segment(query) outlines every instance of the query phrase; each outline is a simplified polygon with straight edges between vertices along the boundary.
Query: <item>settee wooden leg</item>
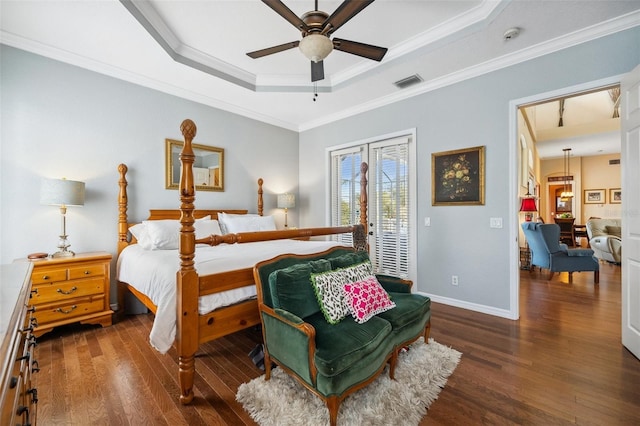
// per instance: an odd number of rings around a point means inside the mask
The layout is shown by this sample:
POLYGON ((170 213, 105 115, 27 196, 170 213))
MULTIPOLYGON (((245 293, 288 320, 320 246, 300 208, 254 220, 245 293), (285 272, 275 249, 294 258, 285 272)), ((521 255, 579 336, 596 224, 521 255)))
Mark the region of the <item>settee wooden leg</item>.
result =
POLYGON ((390 379, 394 380, 395 378, 395 368, 397 364, 398 356, 401 349, 402 351, 402 347, 399 348, 394 350, 391 357, 390 362, 389 375, 390 379))
POLYGON ((594 271, 594 283, 597 284, 599 283, 599 271, 594 271))
POLYGON ((340 401, 337 396, 333 396, 326 399, 326 404, 329 412, 330 422, 330 426, 337 426, 337 418, 340 401))
POLYGON ((549 269, 549 273, 547 279, 550 280, 551 280, 554 274, 554 272, 550 270, 549 269))
POLYGON ((265 376, 265 380, 269 380, 270 379, 271 371, 271 364, 272 366, 268 352, 265 347, 264 354, 264 358, 265 376))
POLYGON ((430 319, 429 322, 426 324, 424 332, 424 340, 425 344, 427 344, 429 343, 430 329, 431 328, 430 319))
POLYGON ((573 272, 568 272, 568 281, 570 284, 573 283, 573 272))

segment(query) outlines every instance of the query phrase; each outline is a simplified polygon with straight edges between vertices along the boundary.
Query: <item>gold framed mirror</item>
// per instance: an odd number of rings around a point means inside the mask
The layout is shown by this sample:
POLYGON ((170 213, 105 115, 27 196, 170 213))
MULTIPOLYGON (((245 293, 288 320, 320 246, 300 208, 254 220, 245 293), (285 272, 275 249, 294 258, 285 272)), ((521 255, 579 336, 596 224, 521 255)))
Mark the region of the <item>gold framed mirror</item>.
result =
MULTIPOLYGON (((195 160, 193 166, 194 182, 196 183, 196 191, 224 191, 224 149, 200 144, 192 144, 193 149, 195 156, 195 160)), ((183 148, 184 142, 178 140, 166 139, 165 144, 165 150, 166 168, 165 172, 166 180, 166 189, 178 189, 180 177, 180 165, 179 155, 183 148)))

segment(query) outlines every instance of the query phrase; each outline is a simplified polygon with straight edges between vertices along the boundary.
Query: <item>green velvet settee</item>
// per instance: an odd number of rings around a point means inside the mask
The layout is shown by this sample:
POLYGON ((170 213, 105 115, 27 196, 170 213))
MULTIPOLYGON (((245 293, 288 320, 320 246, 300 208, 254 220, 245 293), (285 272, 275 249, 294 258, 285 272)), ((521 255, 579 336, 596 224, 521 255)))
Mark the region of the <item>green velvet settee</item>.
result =
POLYGON ((389 373, 392 380, 399 350, 422 336, 427 343, 430 327, 430 298, 411 293, 412 281, 384 275, 375 275, 377 279, 372 279, 368 253, 345 247, 335 247, 324 252, 311 255, 284 255, 256 264, 254 270, 264 343, 265 380, 269 380, 273 362, 322 399, 327 404, 331 426, 336 425, 339 406, 346 396, 372 382, 390 363, 389 373), (344 315, 349 305, 352 313, 344 315), (365 288, 366 298, 359 292, 365 288))

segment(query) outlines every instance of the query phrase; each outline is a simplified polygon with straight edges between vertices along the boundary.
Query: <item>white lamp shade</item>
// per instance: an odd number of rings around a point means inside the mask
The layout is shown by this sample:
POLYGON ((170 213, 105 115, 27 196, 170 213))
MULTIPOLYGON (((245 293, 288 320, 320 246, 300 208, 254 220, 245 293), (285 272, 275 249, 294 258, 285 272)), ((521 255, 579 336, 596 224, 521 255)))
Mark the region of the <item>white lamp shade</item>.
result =
POLYGON ((280 208, 294 208, 295 206, 295 195, 288 193, 284 193, 286 194, 282 194, 278 195, 277 202, 277 207, 280 208))
POLYGON ((327 36, 319 34, 309 34, 302 39, 299 44, 299 48, 308 59, 314 62, 323 61, 331 52, 333 48, 333 43, 327 36))
POLYGON ((41 184, 40 203, 44 205, 76 206, 80 206, 84 205, 85 193, 85 184, 84 182, 61 179, 43 179, 41 184))

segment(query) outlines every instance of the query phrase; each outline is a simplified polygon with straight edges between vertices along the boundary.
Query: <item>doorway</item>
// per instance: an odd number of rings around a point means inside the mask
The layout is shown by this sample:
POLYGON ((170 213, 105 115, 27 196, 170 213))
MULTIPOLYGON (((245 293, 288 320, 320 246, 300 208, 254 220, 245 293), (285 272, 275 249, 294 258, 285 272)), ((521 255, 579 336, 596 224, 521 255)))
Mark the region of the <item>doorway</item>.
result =
MULTIPOLYGON (((510 102, 510 128, 511 136, 510 153, 512 171, 510 212, 515 219, 510 231, 513 236, 514 246, 510 253, 512 257, 510 264, 510 295, 511 317, 515 319, 519 318, 520 287, 520 251, 525 245, 524 236, 520 227, 524 216, 518 210, 522 198, 530 187, 529 182, 533 181, 536 189, 533 193, 538 204, 538 214, 546 223, 553 222, 555 215, 566 213, 581 218, 577 221, 582 222, 581 195, 585 188, 581 179, 581 167, 582 155, 572 163, 572 172, 576 177, 570 184, 575 196, 570 202, 558 202, 557 190, 564 188, 564 182, 559 182, 558 177, 563 175, 562 167, 557 165, 555 174, 541 167, 539 158, 531 159, 531 150, 523 148, 523 132, 521 127, 531 125, 519 115, 520 108, 547 103, 558 100, 596 92, 619 86, 619 77, 609 78, 536 95, 510 102), (521 167, 524 163, 529 165, 526 174, 521 167), (527 183, 522 183, 523 177, 528 175, 527 183), (523 159, 523 153, 528 153, 528 159, 523 159), (574 162, 578 163, 580 168, 574 168, 574 162)), ((557 151, 556 161, 560 162, 564 146, 560 143, 551 149, 546 141, 544 149, 557 151)), ((615 136, 617 138, 619 159, 620 132, 618 120, 615 136)), ((554 130, 558 135, 563 133, 566 129, 554 130)), ((559 127, 562 127, 563 118, 560 114, 559 127)), ((562 109, 555 109, 562 115, 562 109)), ((564 117, 565 125, 568 117, 564 117)))

